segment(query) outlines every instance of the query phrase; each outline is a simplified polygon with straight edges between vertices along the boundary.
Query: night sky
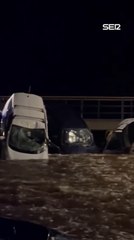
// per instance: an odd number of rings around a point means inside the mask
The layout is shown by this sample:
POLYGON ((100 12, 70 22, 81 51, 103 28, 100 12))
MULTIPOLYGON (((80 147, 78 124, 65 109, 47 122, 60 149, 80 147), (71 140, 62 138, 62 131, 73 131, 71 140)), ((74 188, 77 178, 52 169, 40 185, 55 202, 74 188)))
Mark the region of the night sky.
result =
POLYGON ((1 62, 0 69, 0 81, 1 85, 0 90, 0 95, 9 95, 14 92, 21 91, 27 92, 30 85, 33 93, 44 95, 74 95, 102 96, 117 95, 133 96, 134 88, 134 30, 133 7, 124 3, 117 4, 98 1, 91 4, 82 2, 80 3, 66 3, 60 4, 55 1, 55 3, 48 1, 49 5, 44 2, 28 0, 5 3, 0 7, 0 58, 1 62), (101 25, 105 23, 121 23, 121 31, 103 31, 101 25))

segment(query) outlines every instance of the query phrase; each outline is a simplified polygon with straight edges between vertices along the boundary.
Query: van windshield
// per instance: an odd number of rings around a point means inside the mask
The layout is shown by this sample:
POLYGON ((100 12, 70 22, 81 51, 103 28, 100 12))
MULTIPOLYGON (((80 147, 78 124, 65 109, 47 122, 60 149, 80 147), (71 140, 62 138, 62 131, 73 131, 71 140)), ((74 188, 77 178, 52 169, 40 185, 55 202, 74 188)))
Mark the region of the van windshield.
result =
POLYGON ((44 145, 46 141, 45 130, 43 129, 31 129, 15 125, 12 125, 12 127, 10 131, 9 140, 9 145, 12 149, 20 152, 27 153, 36 154, 44 151, 44 145))

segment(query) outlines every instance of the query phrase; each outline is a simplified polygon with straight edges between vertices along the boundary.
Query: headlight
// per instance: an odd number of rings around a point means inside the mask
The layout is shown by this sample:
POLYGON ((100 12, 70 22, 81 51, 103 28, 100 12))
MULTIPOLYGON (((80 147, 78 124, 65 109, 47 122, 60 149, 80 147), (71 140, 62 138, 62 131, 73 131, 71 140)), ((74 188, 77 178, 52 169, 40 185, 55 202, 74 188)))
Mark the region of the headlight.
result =
POLYGON ((68 132, 68 139, 69 143, 73 143, 77 142, 77 132, 73 130, 72 130, 68 132))
POLYGON ((67 143, 74 144, 78 144, 91 145, 93 142, 93 136, 92 134, 88 129, 84 128, 82 129, 68 129, 64 130, 64 142, 67 143))

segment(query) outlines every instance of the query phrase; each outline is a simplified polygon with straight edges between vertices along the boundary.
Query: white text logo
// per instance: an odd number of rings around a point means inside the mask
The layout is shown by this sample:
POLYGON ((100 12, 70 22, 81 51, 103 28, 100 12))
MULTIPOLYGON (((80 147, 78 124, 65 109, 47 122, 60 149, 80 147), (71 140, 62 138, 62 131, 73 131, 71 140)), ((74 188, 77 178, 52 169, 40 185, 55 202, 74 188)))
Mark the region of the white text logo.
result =
POLYGON ((106 30, 121 30, 121 24, 103 24, 102 26, 103 28, 101 29, 106 30))

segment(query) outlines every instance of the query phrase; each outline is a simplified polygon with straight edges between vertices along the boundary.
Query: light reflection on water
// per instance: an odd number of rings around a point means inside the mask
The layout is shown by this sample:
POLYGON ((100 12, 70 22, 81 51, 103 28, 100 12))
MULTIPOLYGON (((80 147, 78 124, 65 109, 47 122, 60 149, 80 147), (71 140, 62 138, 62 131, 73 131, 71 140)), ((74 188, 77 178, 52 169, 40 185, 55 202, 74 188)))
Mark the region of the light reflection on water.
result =
POLYGON ((81 155, 50 155, 48 163, 42 160, 31 160, 25 161, 21 160, 3 161, 0 162, 0 215, 25 220, 29 220, 49 226, 74 236, 78 239, 134 239, 134 157, 126 155, 85 154, 81 155))

